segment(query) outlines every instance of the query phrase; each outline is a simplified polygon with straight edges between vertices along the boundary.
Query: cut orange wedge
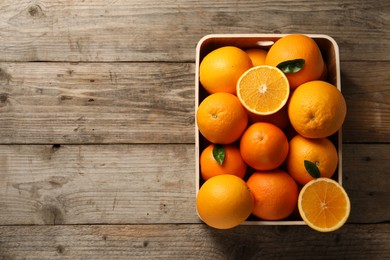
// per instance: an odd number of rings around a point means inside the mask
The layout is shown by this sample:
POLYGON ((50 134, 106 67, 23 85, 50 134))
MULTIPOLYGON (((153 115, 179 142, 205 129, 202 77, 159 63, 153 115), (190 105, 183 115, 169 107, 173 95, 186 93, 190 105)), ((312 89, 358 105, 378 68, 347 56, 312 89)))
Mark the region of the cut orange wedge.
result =
POLYGON ((313 229, 322 232, 329 232, 337 230, 344 225, 348 218, 350 213, 350 201, 348 195, 340 184, 333 180, 328 178, 317 178, 307 183, 300 192, 298 199, 298 207, 300 215, 306 224, 313 229))
POLYGON ((276 67, 263 65, 254 67, 246 71, 240 78, 237 83, 237 96, 244 107, 251 112, 258 115, 268 115, 278 112, 286 103, 290 93, 290 89, 288 80, 284 73, 276 67))

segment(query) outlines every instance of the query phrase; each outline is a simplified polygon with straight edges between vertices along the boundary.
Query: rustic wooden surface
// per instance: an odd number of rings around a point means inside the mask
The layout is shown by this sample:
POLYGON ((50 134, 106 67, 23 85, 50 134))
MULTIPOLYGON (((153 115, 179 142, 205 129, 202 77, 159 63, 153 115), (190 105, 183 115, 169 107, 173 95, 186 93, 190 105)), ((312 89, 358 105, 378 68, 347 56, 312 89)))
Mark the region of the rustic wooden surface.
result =
POLYGON ((352 0, 308 1, 277 0, 273 1, 170 1, 26 0, 1 0, 0 8, 0 259, 152 259, 156 258, 179 259, 311 259, 320 257, 330 259, 390 259, 390 43, 390 2, 384 0, 374 1, 352 0), (293 33, 297 32, 329 34, 338 42, 340 48, 342 87, 348 106, 348 114, 343 130, 343 163, 344 185, 351 198, 352 212, 347 224, 341 229, 328 235, 315 232, 305 226, 243 226, 227 231, 214 230, 201 223, 195 212, 194 105, 194 75, 195 45, 203 35, 214 33, 293 33))

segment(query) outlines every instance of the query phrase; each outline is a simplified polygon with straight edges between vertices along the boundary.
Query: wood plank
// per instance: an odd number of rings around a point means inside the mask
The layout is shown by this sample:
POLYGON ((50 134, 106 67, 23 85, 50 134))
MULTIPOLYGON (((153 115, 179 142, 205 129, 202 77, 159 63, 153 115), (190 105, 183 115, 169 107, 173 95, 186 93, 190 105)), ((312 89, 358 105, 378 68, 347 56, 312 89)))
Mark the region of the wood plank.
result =
POLYGON ((51 259, 59 257, 63 259, 205 259, 310 259, 318 258, 337 259, 343 258, 350 259, 386 259, 390 257, 390 224, 372 225, 354 225, 348 224, 336 232, 325 234, 313 231, 306 226, 285 226, 281 227, 269 226, 243 226, 230 230, 217 230, 198 224, 188 224, 184 225, 125 225, 103 226, 99 225, 87 226, 16 226, 0 227, 0 259, 24 259, 27 255, 28 259, 51 259))
MULTIPOLYGON (((112 143, 194 143, 194 63, 77 63, 11 63, 0 63, 0 144, 20 143, 49 144, 58 143, 63 144, 112 143)), ((390 142, 390 69, 390 62, 341 62, 342 78, 342 90, 347 101, 348 113, 343 130, 343 142, 390 142)))
POLYGON ((341 62, 342 86, 342 91, 347 103, 347 115, 343 129, 343 142, 390 142, 390 63, 386 62, 341 62))
MULTIPOLYGON (((0 225, 45 224, 86 224, 107 223, 111 224, 158 223, 199 223, 195 208, 195 145, 167 145, 63 145, 59 146, 41 145, 0 145, 0 225)), ((381 223, 390 221, 390 185, 388 165, 390 158, 390 145, 345 144, 343 148, 343 163, 344 185, 351 198, 352 208, 349 223, 381 223)))
POLYGON ((185 63, 107 63, 82 63, 78 64, 60 63, 0 63, 0 143, 148 143, 152 142, 163 143, 183 143, 194 142, 194 65, 185 63))
POLYGON ((195 194, 195 185, 194 150, 193 145, 107 145, 66 146, 7 145, 0 148, 0 225, 25 224, 60 224, 101 223, 178 223, 199 222, 196 215, 194 202, 195 194))
POLYGON ((3 0, 0 4, 0 29, 0 61, 194 61, 195 45, 203 35, 214 33, 319 33, 332 35, 340 45, 342 60, 390 60, 389 29, 389 18, 390 6, 387 1, 333 0, 313 4, 309 1, 280 0, 276 1, 190 1, 184 0, 154 1, 132 0, 101 1, 97 0, 83 1, 43 0, 37 2, 24 0, 15 5, 13 0, 3 0))
POLYGON ((353 223, 374 223, 389 222, 390 218, 390 172, 389 168, 390 154, 390 145, 386 144, 367 145, 361 144, 343 144, 343 185, 351 198, 351 212, 349 221, 353 223))

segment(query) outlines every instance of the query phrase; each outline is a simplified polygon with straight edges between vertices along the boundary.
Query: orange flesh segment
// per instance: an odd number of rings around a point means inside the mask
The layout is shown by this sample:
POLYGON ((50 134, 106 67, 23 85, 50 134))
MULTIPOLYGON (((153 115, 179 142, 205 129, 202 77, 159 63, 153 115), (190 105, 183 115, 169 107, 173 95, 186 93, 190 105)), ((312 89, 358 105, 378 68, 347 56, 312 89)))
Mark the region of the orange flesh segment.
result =
POLYGON ((345 196, 342 190, 338 187, 331 183, 322 183, 319 185, 317 183, 307 187, 307 188, 302 198, 302 208, 305 213, 306 218, 314 225, 320 228, 330 228, 336 226, 344 217, 347 213, 347 201, 345 196))
POLYGON ((289 87, 287 79, 283 73, 278 68, 267 66, 258 66, 260 67, 255 67, 249 70, 240 78, 237 89, 237 94, 242 104, 250 111, 256 114, 265 115, 275 113, 283 107, 287 101, 289 94, 289 87))

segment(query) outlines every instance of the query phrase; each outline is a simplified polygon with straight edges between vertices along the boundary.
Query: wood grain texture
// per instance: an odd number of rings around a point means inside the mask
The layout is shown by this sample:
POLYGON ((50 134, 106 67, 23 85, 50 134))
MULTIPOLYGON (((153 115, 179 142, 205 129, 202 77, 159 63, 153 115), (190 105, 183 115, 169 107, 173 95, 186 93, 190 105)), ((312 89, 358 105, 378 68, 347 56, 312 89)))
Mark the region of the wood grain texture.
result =
MULTIPOLYGON (((63 145, 59 146, 41 145, 0 145, 0 225, 43 224, 107 224, 196 223, 200 222, 195 209, 195 151, 193 145, 166 145, 63 145)), ((387 163, 390 159, 390 147, 386 145, 346 144, 344 148, 343 165, 344 186, 351 198, 352 210, 348 223, 381 223, 390 221, 390 181, 387 163)))
POLYGON ((183 143, 194 142, 194 65, 185 63, 82 63, 78 64, 70 63, 0 63, 0 143, 138 143, 183 143))
POLYGON ((46 0, 36 1, 19 0, 16 6, 13 0, 5 0, 0 2, 0 29, 0 61, 187 61, 193 61, 195 44, 206 34, 215 33, 314 33, 327 34, 335 38, 341 45, 341 56, 343 60, 390 60, 389 29, 389 20, 390 4, 386 1, 339 0, 321 1, 295 1, 289 0, 267 1, 189 1, 185 0, 175 1, 146 1, 140 0, 128 1, 124 0, 108 1, 93 0, 87 1, 46 0))
MULTIPOLYGON (((54 62, 26 63, 7 63, 0 63, 0 143, 64 144, 113 143, 194 143, 194 126, 195 122, 194 99, 194 65, 190 63, 58 63, 54 62)), ((389 74, 390 62, 341 62, 342 90, 348 105, 347 117, 343 127, 343 142, 390 142, 390 78, 389 74)))
POLYGON ((133 225, 55 226, 18 226, 0 227, 0 259, 52 259, 56 258, 67 259, 209 259, 315 259, 388 259, 390 255, 390 224, 372 225, 346 225, 336 232, 326 234, 313 231, 306 226, 285 226, 281 227, 269 226, 241 226, 231 230, 217 230, 199 224, 173 225, 133 225))
POLYGON ((390 259, 390 146, 390 77, 390 2, 357 0, 301 1, 286 0, 240 1, 173 0, 161 1, 125 0, 1 0, 0 8, 0 260, 33 259, 322 259, 390 259), (201 223, 195 210, 194 83, 195 46, 202 37, 211 33, 318 33, 331 35, 340 47, 342 89, 348 105, 348 114, 343 129, 343 184, 351 199, 352 211, 347 224, 337 231, 329 234, 318 233, 305 226, 240 226, 231 230, 215 230, 201 223))
POLYGON ((390 62, 342 62, 341 67, 342 91, 347 103, 347 116, 343 128, 343 142, 377 142, 390 143, 390 62))
POLYGON ((9 145, 0 147, 0 225, 29 224, 139 223, 188 223, 199 222, 196 214, 194 201, 195 191, 194 148, 190 145, 110 145, 62 146, 9 145))
POLYGON ((386 144, 343 144, 343 185, 351 199, 351 213, 348 221, 355 223, 380 223, 384 222, 389 223, 390 219, 390 172, 389 168, 390 154, 390 147, 386 144))

